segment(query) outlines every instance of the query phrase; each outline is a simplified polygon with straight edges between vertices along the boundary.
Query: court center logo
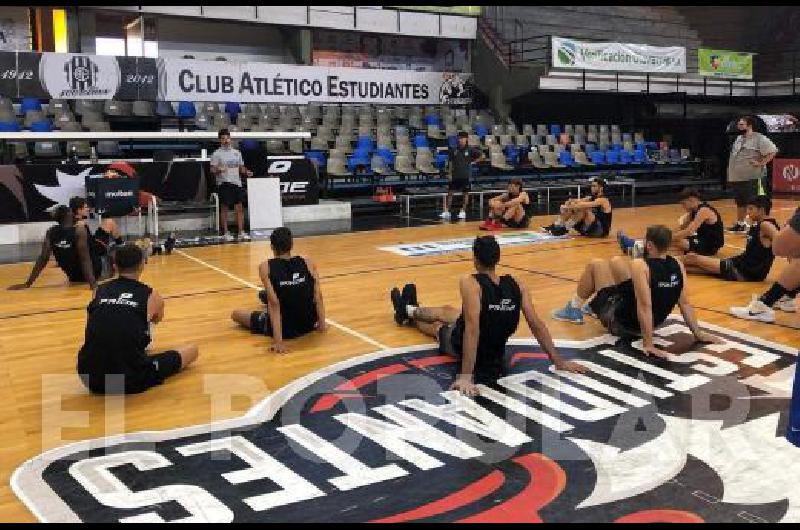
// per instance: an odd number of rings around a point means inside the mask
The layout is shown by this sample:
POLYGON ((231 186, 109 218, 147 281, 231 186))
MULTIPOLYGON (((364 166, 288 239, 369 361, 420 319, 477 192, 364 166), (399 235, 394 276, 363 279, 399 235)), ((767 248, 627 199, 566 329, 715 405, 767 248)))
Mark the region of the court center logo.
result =
POLYGON ((660 362, 644 358, 638 348, 605 334, 585 341, 558 341, 561 354, 592 369, 588 375, 553 372, 546 355, 530 340, 512 340, 506 351, 508 374, 474 400, 448 389, 458 370, 458 361, 428 346, 383 351, 342 362, 301 379, 270 395, 242 418, 164 432, 145 432, 77 443, 48 452, 23 464, 11 477, 14 491, 41 521, 130 522, 410 522, 601 522, 800 521, 799 450, 782 438, 796 350, 703 323, 704 327, 726 339, 726 343, 698 348, 684 323, 674 320, 656 332, 659 346, 685 352, 660 362))
POLYGON ((43 86, 49 93, 52 98, 93 99, 110 99, 114 97, 120 84, 120 68, 116 57, 106 56, 90 56, 79 54, 67 54, 47 53, 42 55, 39 68, 43 86))

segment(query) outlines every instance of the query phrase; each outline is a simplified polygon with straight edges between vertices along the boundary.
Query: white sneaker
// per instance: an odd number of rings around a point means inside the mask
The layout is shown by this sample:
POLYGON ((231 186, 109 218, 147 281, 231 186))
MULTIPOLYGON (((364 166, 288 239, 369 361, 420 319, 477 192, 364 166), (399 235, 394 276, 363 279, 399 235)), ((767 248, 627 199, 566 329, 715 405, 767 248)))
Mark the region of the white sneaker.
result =
POLYGON ((636 259, 643 258, 645 253, 645 248, 644 241, 640 240, 636 240, 633 246, 628 250, 629 254, 632 259, 636 259))
POLYGON ((239 240, 246 241, 251 241, 251 236, 246 232, 241 232, 239 235, 239 240))
POLYGON ((731 307, 730 310, 731 314, 736 317, 748 320, 753 320, 768 323, 773 323, 775 320, 775 311, 760 300, 754 295, 752 300, 748 306, 744 307, 731 307))
POLYGON ((235 241, 235 237, 229 232, 223 236, 223 238, 225 242, 231 242, 235 241))
POLYGON ((449 211, 445 211, 440 214, 440 218, 444 219, 445 220, 449 220, 451 217, 451 215, 449 211))
POLYGON ((466 218, 466 214, 464 210, 461 210, 458 215, 458 219, 461 220, 465 220, 466 218))
POLYGON ((796 304, 795 299, 788 296, 784 296, 776 302, 773 307, 781 311, 788 312, 797 312, 796 304))

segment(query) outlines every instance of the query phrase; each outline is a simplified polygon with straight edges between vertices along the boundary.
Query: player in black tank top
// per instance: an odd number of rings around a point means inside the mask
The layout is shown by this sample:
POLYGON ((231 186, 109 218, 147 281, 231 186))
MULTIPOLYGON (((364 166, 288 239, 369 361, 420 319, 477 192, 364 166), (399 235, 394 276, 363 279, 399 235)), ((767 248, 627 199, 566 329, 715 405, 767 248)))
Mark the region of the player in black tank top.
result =
POLYGON ((529 223, 530 217, 527 210, 530 204, 530 199, 527 193, 523 189, 523 181, 515 178, 509 182, 506 193, 489 200, 489 216, 487 220, 479 226, 480 230, 495 230, 500 229, 504 226, 511 228, 526 228, 529 223))
POLYGON ((597 177, 591 180, 590 196, 583 199, 570 199, 561 206, 560 217, 552 224, 543 228, 543 230, 558 236, 567 234, 571 228, 579 234, 586 237, 600 238, 607 237, 611 229, 612 215, 612 207, 610 202, 604 194, 607 184, 604 179, 597 177))
POLYGON ((151 326, 161 321, 164 316, 164 300, 150 287, 139 281, 144 265, 144 256, 140 248, 134 244, 127 244, 118 248, 115 253, 115 263, 120 276, 101 285, 87 308, 87 320, 84 343, 78 354, 77 371, 86 387, 96 393, 139 393, 159 384, 196 360, 198 354, 195 346, 185 346, 152 356, 146 353, 151 341, 151 326))
POLYGON ((255 311, 242 309, 233 311, 231 317, 234 321, 256 333, 273 337, 272 350, 282 354, 288 351, 282 340, 296 338, 315 330, 326 331, 324 304, 315 265, 307 258, 291 255, 292 243, 291 231, 286 227, 275 229, 270 239, 275 258, 261 264, 259 271, 265 289, 258 295, 266 306, 266 310, 255 311))
POLYGON ((67 276, 70 282, 87 282, 91 289, 95 289, 104 272, 100 256, 91 249, 89 229, 83 224, 75 225, 74 220, 69 208, 65 206, 60 206, 55 209, 54 215, 59 224, 50 228, 45 235, 40 254, 35 263, 27 281, 23 284, 11 286, 10 289, 21 289, 31 287, 46 266, 52 253, 59 266, 67 276))
POLYGON ((763 281, 768 275, 775 258, 772 248, 772 242, 779 232, 778 223, 772 218, 768 218, 771 208, 771 200, 765 196, 758 196, 747 199, 747 214, 752 224, 747 234, 747 242, 744 252, 734 257, 723 259, 691 253, 687 254, 683 259, 688 272, 697 272, 715 275, 729 281, 763 281))
POLYGON ((581 276, 575 296, 565 307, 553 312, 553 318, 582 325, 584 313, 595 316, 611 334, 619 336, 642 336, 645 354, 666 357, 669 353, 656 347, 653 340, 653 330, 663 323, 676 305, 680 306, 684 320, 699 342, 721 342, 718 338, 701 331, 685 292, 685 273, 680 262, 667 254, 672 238, 671 230, 663 226, 658 225, 647 228, 644 259, 631 259, 616 257, 609 260, 595 259, 588 265, 581 276))
POLYGON ((425 335, 439 339, 439 350, 444 354, 453 355, 461 358, 460 371, 452 387, 468 395, 474 395, 479 392, 477 384, 494 384, 505 371, 504 355, 506 343, 518 326, 520 312, 523 313, 532 332, 557 369, 578 372, 587 371, 581 364, 564 361, 558 354, 545 324, 536 314, 529 295, 512 276, 498 276, 495 271, 500 255, 500 248, 493 236, 477 237, 473 246, 474 262, 477 273, 460 279, 462 306, 460 311, 452 306, 434 307, 420 307, 416 295, 416 287, 412 284, 406 285, 402 293, 396 288, 392 289, 391 296, 395 314, 395 321, 401 324, 410 323, 425 335))

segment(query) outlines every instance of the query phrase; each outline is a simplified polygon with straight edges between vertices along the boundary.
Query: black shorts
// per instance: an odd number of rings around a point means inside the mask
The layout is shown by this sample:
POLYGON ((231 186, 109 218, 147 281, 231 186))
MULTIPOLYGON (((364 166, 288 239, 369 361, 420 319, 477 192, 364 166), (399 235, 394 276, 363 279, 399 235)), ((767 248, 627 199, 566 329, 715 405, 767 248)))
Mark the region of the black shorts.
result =
POLYGON ((689 251, 704 256, 712 256, 716 255, 720 247, 713 245, 706 241, 699 239, 699 237, 695 235, 688 238, 687 240, 689 244, 689 251))
POLYGON ((217 192, 218 192, 221 203, 228 207, 232 207, 238 204, 244 203, 245 199, 245 191, 243 187, 227 182, 218 185, 217 192))
MULTIPOLYGON (((495 387, 499 378, 506 374, 501 362, 481 366, 476 358, 476 365, 474 369, 473 380, 477 384, 483 384, 491 387, 495 387)), ((463 353, 460 349, 455 347, 453 335, 456 329, 456 324, 443 324, 439 329, 438 333, 439 353, 461 359, 463 353)))
POLYGON ((763 270, 764 268, 756 270, 748 266, 736 257, 720 260, 720 278, 729 281, 756 282, 763 281, 769 273, 769 269, 763 270))
POLYGON ((454 179, 449 182, 448 189, 450 191, 457 191, 463 193, 469 192, 471 188, 471 183, 469 179, 454 179))
POLYGON ((607 236, 602 225, 595 219, 591 224, 587 226, 583 221, 578 222, 573 228, 581 235, 585 237, 596 238, 602 238, 607 236))
POLYGON ((255 311, 251 313, 250 322, 250 329, 253 334, 260 334, 271 337, 273 334, 271 320, 267 311, 255 311))
POLYGON ((98 394, 135 394, 143 392, 153 387, 161 384, 168 378, 178 373, 182 368, 182 358, 175 349, 157 354, 148 356, 150 365, 141 372, 119 376, 102 374, 90 374, 80 373, 79 377, 87 388, 92 392, 98 394))
POLYGON ((599 290, 589 304, 591 308, 601 323, 611 334, 619 337, 628 336, 639 337, 641 333, 637 326, 631 326, 620 321, 619 316, 627 311, 627 304, 635 304, 635 300, 632 289, 626 289, 623 284, 606 287, 599 290))
POLYGON ((530 219, 527 214, 522 217, 521 221, 516 221, 513 219, 509 219, 501 218, 500 222, 510 228, 518 229, 527 228, 529 225, 530 219))
POLYGON ((728 183, 734 195, 734 199, 737 207, 747 207, 747 201, 756 196, 758 192, 758 185, 759 179, 750 180, 741 182, 730 182, 728 183))

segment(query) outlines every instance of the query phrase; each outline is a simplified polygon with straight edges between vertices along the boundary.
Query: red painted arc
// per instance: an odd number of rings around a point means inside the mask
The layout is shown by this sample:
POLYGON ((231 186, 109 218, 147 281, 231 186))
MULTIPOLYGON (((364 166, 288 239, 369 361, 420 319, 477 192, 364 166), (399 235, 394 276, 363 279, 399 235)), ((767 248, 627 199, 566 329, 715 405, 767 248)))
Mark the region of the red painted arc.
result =
POLYGON ((652 510, 646 510, 637 512, 618 518, 614 523, 704 523, 705 521, 699 516, 691 512, 665 509, 656 509, 652 510))

